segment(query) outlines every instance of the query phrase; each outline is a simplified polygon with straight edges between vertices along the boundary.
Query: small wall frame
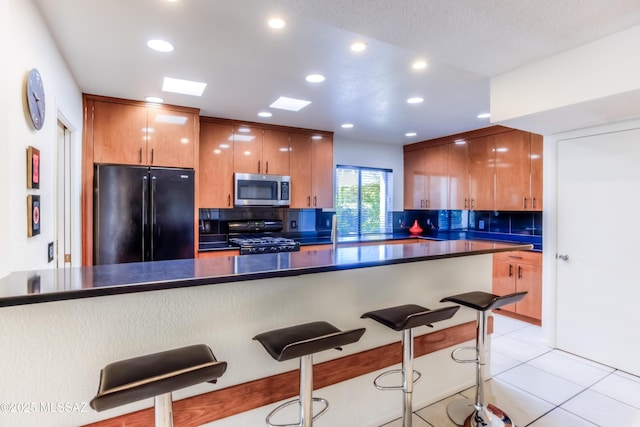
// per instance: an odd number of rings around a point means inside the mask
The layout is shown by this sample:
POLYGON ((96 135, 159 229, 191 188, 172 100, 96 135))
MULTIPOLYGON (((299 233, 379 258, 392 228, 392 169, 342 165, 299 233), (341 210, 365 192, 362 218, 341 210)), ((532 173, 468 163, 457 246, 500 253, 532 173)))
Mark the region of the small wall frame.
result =
POLYGON ((28 237, 36 236, 36 235, 40 234, 40 220, 41 216, 40 209, 40 195, 27 195, 27 217, 28 233, 28 237))
POLYGON ((34 147, 30 146, 27 149, 27 188, 32 189, 40 189, 40 151, 34 147))

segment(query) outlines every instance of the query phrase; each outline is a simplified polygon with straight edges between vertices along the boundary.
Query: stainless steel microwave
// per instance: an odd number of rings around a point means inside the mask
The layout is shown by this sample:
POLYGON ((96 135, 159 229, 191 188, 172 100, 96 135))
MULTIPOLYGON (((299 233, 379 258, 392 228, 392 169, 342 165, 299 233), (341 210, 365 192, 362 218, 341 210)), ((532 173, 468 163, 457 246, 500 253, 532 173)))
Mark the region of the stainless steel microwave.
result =
POLYGON ((290 176, 238 173, 234 173, 234 206, 289 206, 290 202, 290 176))

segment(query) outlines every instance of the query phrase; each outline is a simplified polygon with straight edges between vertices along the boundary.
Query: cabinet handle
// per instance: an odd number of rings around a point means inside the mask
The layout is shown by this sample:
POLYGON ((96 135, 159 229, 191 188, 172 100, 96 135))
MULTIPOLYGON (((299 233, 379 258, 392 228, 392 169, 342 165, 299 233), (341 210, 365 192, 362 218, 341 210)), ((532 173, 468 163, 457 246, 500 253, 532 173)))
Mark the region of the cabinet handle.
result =
POLYGON ((464 209, 467 209, 468 201, 468 200, 466 197, 464 200, 464 209))
POLYGON ((425 208, 429 209, 427 208, 429 208, 429 199, 426 199, 425 202, 425 208))
POLYGON ((231 205, 231 201, 230 194, 228 194, 227 203, 228 207, 232 206, 231 205))
POLYGON ((526 209, 527 207, 527 198, 525 197, 523 197, 523 209, 526 209))
POLYGON ((314 196, 314 200, 313 205, 315 208, 317 205, 317 196, 314 196))
POLYGON ((307 199, 307 206, 310 207, 311 207, 311 196, 308 196, 307 199))
POLYGON ((511 277, 513 276, 513 265, 511 264, 509 264, 509 272, 508 276, 511 277))
POLYGON ((152 147, 151 156, 151 164, 155 163, 154 162, 154 150, 152 147))
POLYGON ((532 199, 532 208, 535 209, 536 209, 536 199, 534 196, 532 199))
POLYGON ((261 163, 259 159, 258 164, 258 173, 260 173, 261 168, 261 164, 259 163, 261 163))
POLYGON ((518 266, 518 279, 522 278, 522 267, 520 266, 518 266))
POLYGON ((265 173, 268 174, 269 170, 268 172, 268 161, 264 162, 266 163, 265 169, 265 173))
POLYGON ((470 208, 473 209, 475 208, 475 199, 473 198, 471 198, 471 203, 470 208))
POLYGON ((139 151, 139 163, 142 163, 142 148, 140 148, 139 151))

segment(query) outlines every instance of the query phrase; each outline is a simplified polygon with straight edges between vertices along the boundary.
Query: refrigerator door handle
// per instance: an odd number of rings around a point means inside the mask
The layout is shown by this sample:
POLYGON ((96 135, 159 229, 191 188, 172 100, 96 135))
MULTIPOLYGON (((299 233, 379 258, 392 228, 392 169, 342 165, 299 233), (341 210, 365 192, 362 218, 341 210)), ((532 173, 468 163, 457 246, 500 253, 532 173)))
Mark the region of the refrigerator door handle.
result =
POLYGON ((151 238, 149 239, 150 249, 150 260, 155 260, 154 244, 156 237, 159 233, 158 224, 157 225, 156 214, 156 177, 152 175, 151 180, 151 200, 150 204, 151 212, 151 238))
POLYGON ((142 209, 142 231, 141 235, 142 243, 142 260, 146 262, 146 252, 147 248, 145 243, 148 230, 148 208, 147 204, 148 196, 148 179, 146 176, 142 178, 142 204, 141 202, 142 209))

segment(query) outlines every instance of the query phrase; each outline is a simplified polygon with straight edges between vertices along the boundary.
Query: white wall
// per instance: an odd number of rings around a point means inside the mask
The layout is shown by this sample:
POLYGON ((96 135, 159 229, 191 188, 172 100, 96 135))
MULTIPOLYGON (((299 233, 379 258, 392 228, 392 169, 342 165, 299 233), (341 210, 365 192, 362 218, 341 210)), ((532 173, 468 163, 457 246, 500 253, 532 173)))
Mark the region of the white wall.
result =
POLYGON ((403 149, 401 145, 393 144, 385 144, 354 140, 343 139, 334 136, 334 164, 357 166, 361 166, 390 169, 393 170, 394 179, 393 198, 393 211, 403 211, 403 149))
POLYGON ((72 135, 73 156, 75 160, 73 177, 74 189, 73 212, 76 230, 73 248, 77 254, 76 261, 80 260, 80 170, 82 115, 82 102, 81 93, 54 42, 36 6, 29 0, 0 0, 0 38, 0 53, 3 59, 0 75, 2 94, 0 98, 0 113, 9 120, 3 127, 4 135, 0 150, 0 199, 6 209, 0 209, 0 277, 7 275, 12 271, 53 267, 55 263, 47 264, 47 244, 54 240, 56 219, 55 214, 57 119, 61 114, 74 131, 72 135), (32 127, 25 105, 25 93, 26 75, 31 68, 37 68, 42 75, 46 97, 45 124, 38 132, 32 127), (27 146, 34 146, 41 151, 41 185, 39 190, 26 190, 26 150, 27 146), (41 234, 31 238, 27 238, 26 200, 27 194, 39 194, 41 198, 41 234))

